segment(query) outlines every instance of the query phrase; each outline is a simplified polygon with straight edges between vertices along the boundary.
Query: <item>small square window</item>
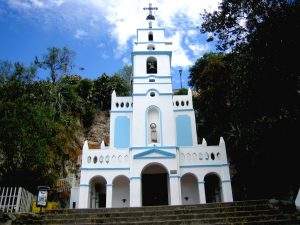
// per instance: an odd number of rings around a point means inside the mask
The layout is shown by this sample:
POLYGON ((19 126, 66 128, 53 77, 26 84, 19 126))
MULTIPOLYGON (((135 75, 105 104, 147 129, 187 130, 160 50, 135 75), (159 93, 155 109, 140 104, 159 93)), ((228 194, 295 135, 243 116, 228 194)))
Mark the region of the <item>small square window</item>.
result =
POLYGON ((155 79, 151 78, 150 77, 149 82, 155 82, 155 79))

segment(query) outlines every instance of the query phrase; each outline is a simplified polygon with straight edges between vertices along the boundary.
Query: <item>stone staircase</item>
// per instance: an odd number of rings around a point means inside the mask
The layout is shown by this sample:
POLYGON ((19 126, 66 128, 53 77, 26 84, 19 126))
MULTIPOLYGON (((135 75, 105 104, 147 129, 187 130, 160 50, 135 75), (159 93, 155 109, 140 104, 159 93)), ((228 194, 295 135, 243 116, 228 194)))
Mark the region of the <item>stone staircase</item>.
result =
POLYGON ((255 225, 274 225, 272 224, 282 225, 286 224, 293 225, 300 225, 300 212, 296 210, 294 205, 289 204, 273 200, 255 200, 251 201, 247 201, 228 203, 218 203, 180 206, 156 206, 129 208, 95 209, 60 210, 50 211, 39 215, 29 214, 21 214, 13 224, 18 225, 22 224, 31 225, 63 225, 94 225, 98 224, 109 225, 113 225, 117 224, 128 225, 140 224, 147 225, 191 224, 234 225, 255 225))

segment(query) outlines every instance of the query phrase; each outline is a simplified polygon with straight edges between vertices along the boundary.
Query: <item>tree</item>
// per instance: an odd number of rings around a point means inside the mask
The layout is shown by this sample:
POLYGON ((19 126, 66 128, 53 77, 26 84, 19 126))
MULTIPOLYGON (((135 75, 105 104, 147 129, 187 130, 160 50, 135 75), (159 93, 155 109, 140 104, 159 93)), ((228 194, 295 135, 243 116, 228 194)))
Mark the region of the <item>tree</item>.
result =
POLYGON ((187 95, 188 93, 188 89, 184 88, 180 88, 182 89, 178 89, 178 90, 174 92, 174 95, 187 95))
POLYGON ((72 117, 64 115, 59 118, 55 117, 55 109, 51 103, 52 98, 50 93, 45 93, 52 89, 48 87, 48 82, 34 82, 28 78, 34 76, 30 67, 28 68, 19 63, 15 63, 11 73, 6 73, 7 80, 4 84, 0 85, 0 156, 0 183, 7 185, 20 185, 34 192, 37 185, 46 184, 52 185, 58 177, 64 176, 66 162, 75 158, 74 147, 76 123, 72 117))
POLYGON ((109 76, 105 74, 104 74, 98 78, 94 81, 94 93, 95 103, 99 109, 104 110, 109 110, 111 105, 111 93, 115 90, 117 94, 121 96, 125 96, 129 95, 130 89, 126 82, 125 83, 124 79, 119 76, 113 75, 115 76, 109 76))
POLYGON ((195 104, 198 121, 198 129, 203 137, 207 138, 209 142, 214 142, 218 141, 220 136, 224 136, 225 127, 228 125, 229 106, 230 106, 228 95, 229 87, 229 81, 230 75, 228 67, 225 60, 225 55, 221 53, 207 53, 202 58, 198 59, 194 65, 190 68, 189 85, 199 92, 195 99, 195 104))
MULTIPOLYGON (((294 155, 297 144, 296 140, 299 111, 297 88, 297 77, 300 73, 296 57, 287 57, 293 52, 299 52, 300 48, 299 41, 300 35, 299 1, 261 1, 259 5, 256 1, 242 1, 223 0, 218 11, 204 15, 205 22, 202 26, 202 31, 211 33, 218 38, 219 49, 224 50, 230 48, 230 53, 226 55, 225 65, 230 73, 228 98, 230 105, 228 125, 224 127, 223 132, 226 138, 229 156, 235 171, 232 181, 236 199, 255 198, 268 198, 272 197, 285 198, 290 198, 289 192, 293 192, 299 185, 299 180, 287 175, 297 171, 295 158, 291 157, 283 161, 283 155, 290 156, 294 155), (278 183, 278 177, 283 178, 282 182, 278 183)), ((197 85, 193 81, 191 85, 197 85)))
POLYGON ((218 46, 220 50, 224 50, 230 48, 235 47, 248 41, 249 35, 255 32, 260 25, 271 17, 277 14, 285 14, 286 10, 289 10, 291 4, 299 4, 298 0, 294 1, 284 0, 261 0, 258 5, 256 0, 242 0, 238 1, 232 0, 223 0, 219 6, 219 10, 209 13, 206 12, 203 16, 204 21, 201 27, 201 31, 210 33, 214 36, 209 37, 209 41, 213 41, 213 37, 217 37, 219 42, 218 46))
POLYGON ((119 71, 114 74, 115 76, 119 76, 125 80, 130 87, 131 84, 133 70, 132 72, 132 66, 127 64, 125 64, 119 71))
POLYGON ((48 52, 40 59, 39 60, 37 56, 34 63, 41 68, 45 69, 50 71, 50 77, 53 83, 57 82, 62 76, 67 75, 69 74, 73 66, 73 61, 75 54, 73 51, 65 47, 61 48, 51 47, 53 48, 48 48, 48 52))

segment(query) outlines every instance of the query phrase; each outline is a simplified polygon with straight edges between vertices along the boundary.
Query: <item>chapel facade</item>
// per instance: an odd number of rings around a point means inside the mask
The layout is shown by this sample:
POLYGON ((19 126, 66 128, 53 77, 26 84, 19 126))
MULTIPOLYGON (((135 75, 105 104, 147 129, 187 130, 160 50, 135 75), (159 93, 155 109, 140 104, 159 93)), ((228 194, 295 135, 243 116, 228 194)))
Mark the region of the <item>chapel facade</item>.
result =
POLYGON ((211 202, 229 202, 233 201, 229 167, 224 141, 222 137, 218 146, 207 146, 205 139, 198 145, 194 108, 191 89, 187 95, 174 95, 172 89, 171 63, 172 59, 172 43, 166 40, 165 29, 154 26, 155 18, 152 12, 155 8, 150 5, 147 19, 148 27, 137 29, 137 36, 133 46, 132 59, 133 70, 132 83, 133 88, 132 96, 118 96, 113 92, 111 98, 110 125, 110 146, 105 146, 103 142, 100 149, 90 149, 86 140, 82 152, 82 161, 80 171, 80 182, 79 187, 72 187, 71 206, 78 208, 123 207, 134 207, 154 205, 174 205, 195 204, 211 202))

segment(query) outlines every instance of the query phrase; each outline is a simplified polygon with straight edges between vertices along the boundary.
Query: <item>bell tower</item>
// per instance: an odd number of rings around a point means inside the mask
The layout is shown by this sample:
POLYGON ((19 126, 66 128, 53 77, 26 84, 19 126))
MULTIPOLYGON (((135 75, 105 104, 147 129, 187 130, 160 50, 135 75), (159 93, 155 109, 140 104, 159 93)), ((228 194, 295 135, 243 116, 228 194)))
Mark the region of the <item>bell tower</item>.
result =
POLYGON ((146 20, 148 27, 137 29, 137 37, 134 45, 132 54, 133 74, 133 101, 132 142, 132 146, 139 146, 139 147, 155 145, 160 146, 166 145, 175 146, 175 126, 174 121, 170 118, 173 118, 172 83, 171 73, 172 43, 167 41, 165 34, 165 29, 157 26, 156 19, 153 12, 159 9, 151 4, 143 10, 149 10, 146 20))

